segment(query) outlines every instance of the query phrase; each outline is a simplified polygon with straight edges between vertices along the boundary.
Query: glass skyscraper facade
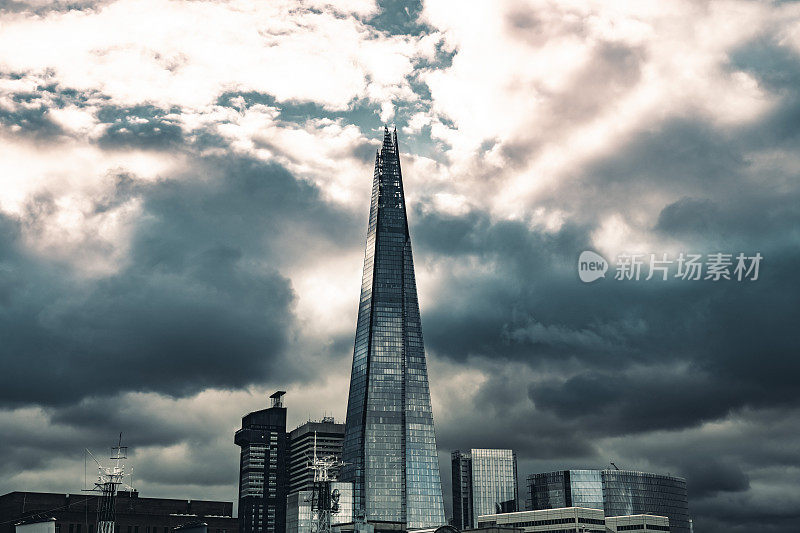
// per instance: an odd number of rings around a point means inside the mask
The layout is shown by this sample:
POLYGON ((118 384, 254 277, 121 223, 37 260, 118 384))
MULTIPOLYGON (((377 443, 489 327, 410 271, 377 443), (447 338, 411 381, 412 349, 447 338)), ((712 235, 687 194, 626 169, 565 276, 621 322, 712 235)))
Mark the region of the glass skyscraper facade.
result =
POLYGON ((451 453, 452 473, 453 505, 454 525, 459 529, 473 528, 477 523, 478 516, 502 512, 517 512, 518 489, 516 455, 511 449, 472 449, 467 451, 457 450, 451 453))
POLYGON ((365 256, 346 420, 341 480, 353 483, 354 512, 370 521, 402 522, 409 528, 435 527, 446 523, 445 519, 422 332, 396 134, 385 130, 383 142, 376 157, 365 256))
POLYGON ((636 471, 614 470, 566 470, 532 475, 527 477, 528 491, 526 507, 532 510, 548 509, 566 507, 582 507, 603 509, 606 517, 641 514, 651 514, 669 517, 671 531, 675 533, 690 533, 686 480, 682 478, 636 471))

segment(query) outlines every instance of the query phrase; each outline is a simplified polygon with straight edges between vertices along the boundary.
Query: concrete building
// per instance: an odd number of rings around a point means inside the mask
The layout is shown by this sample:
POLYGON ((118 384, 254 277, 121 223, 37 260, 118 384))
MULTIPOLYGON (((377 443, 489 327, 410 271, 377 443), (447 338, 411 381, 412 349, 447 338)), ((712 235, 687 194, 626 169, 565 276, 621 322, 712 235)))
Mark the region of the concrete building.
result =
POLYGON ((479 527, 467 529, 463 530, 462 533, 523 533, 523 529, 521 528, 510 526, 487 526, 485 527, 479 527))
POLYGON ((235 444, 241 447, 239 486, 239 504, 238 511, 242 533, 284 533, 286 525, 286 496, 288 491, 287 455, 288 439, 286 428, 286 409, 283 404, 284 391, 278 391, 271 396, 271 407, 250 413, 242 418, 242 427, 236 433, 234 439, 235 444))
POLYGON ((634 515, 614 517, 606 517, 606 523, 607 531, 614 533, 619 532, 633 531, 640 532, 657 532, 661 533, 670 531, 669 521, 668 517, 652 515, 641 514, 639 515, 634 515))
POLYGON ((405 533, 408 531, 404 523, 400 522, 372 520, 368 522, 353 522, 335 525, 331 529, 332 533, 405 533))
POLYGON ((492 528, 515 528, 522 533, 611 533, 631 531, 652 532, 670 532, 669 517, 645 514, 610 517, 605 517, 601 509, 574 507, 553 509, 484 515, 478 517, 478 529, 463 530, 470 533, 487 532, 492 528))
POLYGON ((478 528, 497 527, 513 527, 521 529, 525 533, 538 533, 563 532, 588 533, 592 532, 605 533, 606 529, 603 511, 598 509, 575 507, 568 507, 536 511, 525 511, 487 515, 481 515, 478 519, 478 528))
MULTIPOLYGON (((289 478, 289 493, 300 491, 309 491, 313 489, 314 473, 309 465, 314 453, 315 436, 318 457, 333 456, 340 460, 342 456, 342 445, 344 438, 345 424, 336 422, 332 417, 326 417, 319 421, 308 421, 290 432, 288 436, 289 446, 288 474, 289 478)), ((333 478, 338 479, 338 469, 334 469, 330 473, 333 478)))

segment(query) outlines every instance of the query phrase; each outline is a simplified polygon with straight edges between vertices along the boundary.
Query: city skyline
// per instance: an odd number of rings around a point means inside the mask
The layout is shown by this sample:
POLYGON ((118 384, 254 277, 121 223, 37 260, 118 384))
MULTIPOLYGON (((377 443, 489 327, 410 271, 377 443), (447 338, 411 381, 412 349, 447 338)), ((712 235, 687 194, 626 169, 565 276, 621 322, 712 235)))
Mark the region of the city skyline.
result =
POLYGON ((433 412, 446 514, 450 514, 450 450, 473 448, 514 449, 520 474, 609 467, 686 477, 695 529, 712 533, 790 533, 800 508, 797 332, 800 199, 797 156, 800 103, 800 2, 725 1, 624 2, 512 0, 490 3, 330 1, 0 0, 0 95, 0 493, 18 490, 75 493, 84 483, 84 447, 100 453, 123 432, 141 495, 235 501, 239 450, 230 440, 245 413, 262 409, 270 392, 286 389, 288 427, 327 415, 345 421, 375 150, 380 148, 384 125, 397 128, 433 412), (708 266, 716 253, 762 258, 757 281, 680 280, 673 263, 667 279, 615 279, 620 257, 674 258, 699 253, 708 266), (594 270, 582 282, 577 263, 585 251, 594 270))

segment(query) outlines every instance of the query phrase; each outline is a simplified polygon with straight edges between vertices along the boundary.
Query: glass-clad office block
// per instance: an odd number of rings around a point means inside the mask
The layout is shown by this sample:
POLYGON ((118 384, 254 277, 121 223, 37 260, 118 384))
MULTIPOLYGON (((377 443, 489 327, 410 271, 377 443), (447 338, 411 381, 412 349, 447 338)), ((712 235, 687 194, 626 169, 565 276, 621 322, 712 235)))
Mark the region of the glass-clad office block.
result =
POLYGON ((409 528, 434 527, 445 523, 426 364, 396 134, 392 135, 386 129, 381 149, 376 156, 366 248, 346 421, 341 479, 354 484, 354 512, 368 520, 402 522, 409 528))
POLYGON ((636 471, 616 470, 566 470, 532 475, 527 477, 528 487, 527 508, 533 510, 572 507, 603 509, 606 517, 646 514, 669 517, 669 530, 678 533, 690 533, 686 480, 682 478, 636 471))
POLYGON ((459 530, 476 527, 478 516, 504 512, 518 512, 517 503, 518 497, 516 455, 511 449, 472 449, 467 451, 454 451, 451 455, 452 467, 453 513, 453 523, 459 530))
POLYGON ((690 529, 689 525, 688 502, 686 482, 683 478, 633 471, 603 470, 603 483, 605 511, 606 516, 618 516, 645 513, 669 517, 670 531, 676 533, 689 533, 690 529))
POLYGON ((603 488, 601 472, 596 470, 569 470, 569 478, 571 490, 571 506, 577 507, 599 509, 604 509, 603 488))
MULTIPOLYGON (((314 503, 314 490, 301 490, 289 494, 287 498, 286 521, 286 533, 313 533, 320 529, 319 522, 323 515, 320 514, 318 505, 314 503)), ((353 522, 352 505, 352 484, 343 482, 328 482, 329 498, 330 526, 353 522)))

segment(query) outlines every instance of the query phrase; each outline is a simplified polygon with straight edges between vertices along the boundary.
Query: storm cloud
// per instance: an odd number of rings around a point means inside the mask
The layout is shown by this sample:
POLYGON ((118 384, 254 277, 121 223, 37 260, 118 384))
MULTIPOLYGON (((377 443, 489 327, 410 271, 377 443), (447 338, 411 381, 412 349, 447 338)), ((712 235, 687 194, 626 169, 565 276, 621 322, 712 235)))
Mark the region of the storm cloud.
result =
POLYGON ((792 532, 797 519, 800 410, 797 321, 800 317, 800 158, 800 45, 795 30, 800 13, 797 3, 687 2, 608 9, 599 2, 559 5, 536 1, 470 5, 456 11, 446 2, 311 2, 301 5, 117 0, 97 2, 0 2, 0 47, 19 51, 0 62, 0 429, 2 490, 77 491, 82 482, 83 448, 102 449, 124 431, 143 496, 235 499, 238 458, 232 437, 241 416, 262 406, 272 389, 286 389, 291 424, 326 415, 344 418, 374 158, 384 121, 397 124, 446 500, 450 449, 511 446, 520 458, 520 482, 531 472, 608 465, 686 476, 696 530, 792 532), (741 253, 763 255, 758 281, 616 280, 613 267, 603 280, 584 285, 577 275, 578 255, 592 249, 613 263, 618 254, 741 253))

